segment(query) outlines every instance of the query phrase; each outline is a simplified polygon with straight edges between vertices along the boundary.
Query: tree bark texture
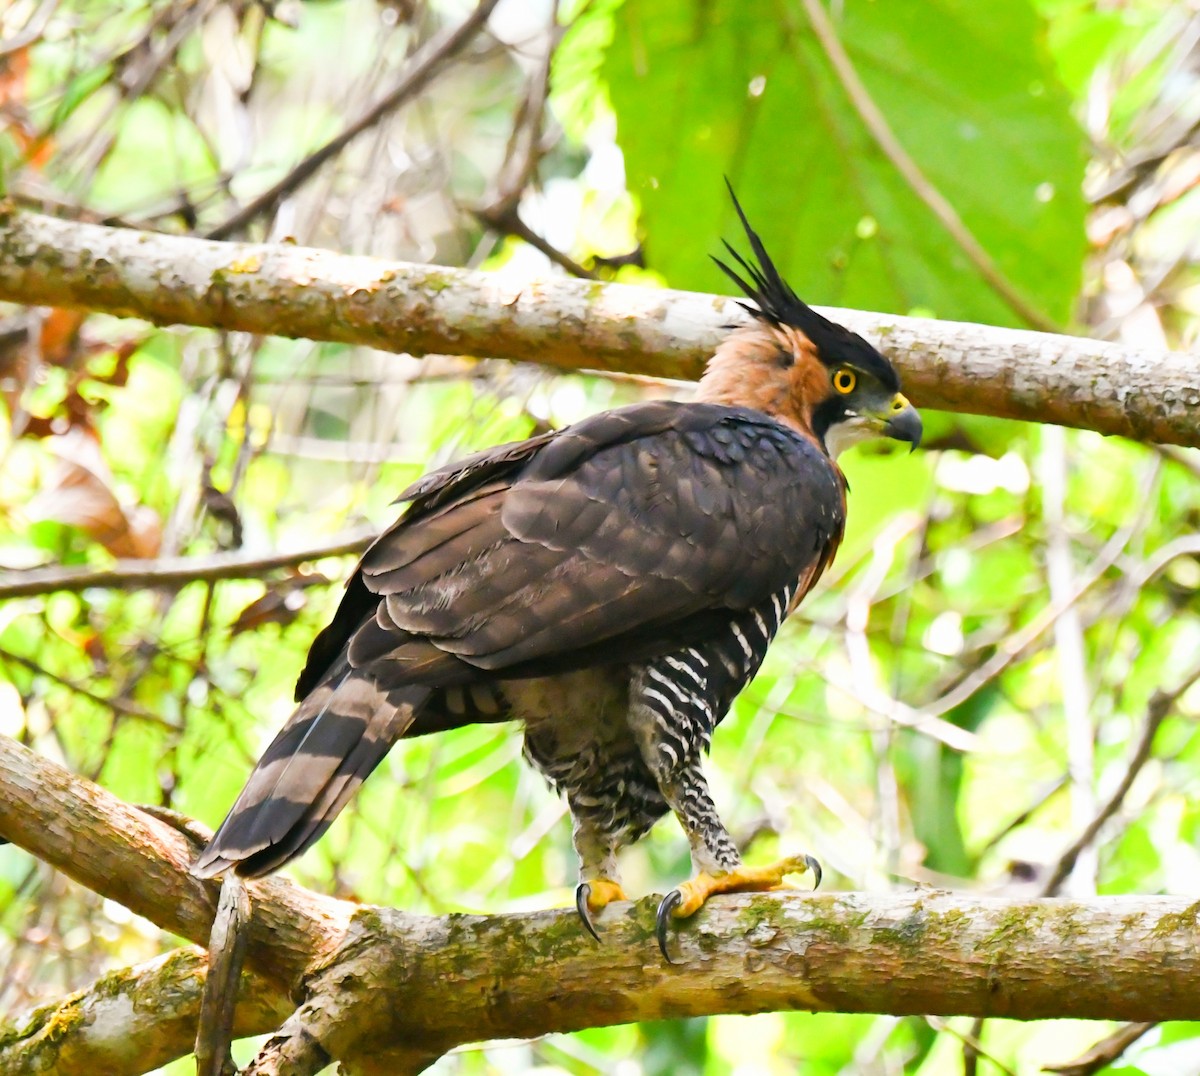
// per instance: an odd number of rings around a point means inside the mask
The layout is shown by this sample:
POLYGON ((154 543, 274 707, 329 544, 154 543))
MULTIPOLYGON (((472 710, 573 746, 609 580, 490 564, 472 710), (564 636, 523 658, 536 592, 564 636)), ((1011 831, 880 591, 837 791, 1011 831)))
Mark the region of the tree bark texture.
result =
MULTIPOLYGON (((38 1073, 65 1076, 133 1076, 161 1066, 192 1051, 206 974, 207 954, 196 946, 184 946, 150 962, 108 974, 85 989, 24 1016, 15 1026, 0 1029, 0 1072, 16 1076, 38 1073)), ((284 1022, 294 1007, 285 993, 259 977, 243 976, 234 1028, 239 1037, 266 1033, 284 1022)))
MULTIPOLYGON (((416 1072, 459 1043, 658 1018, 784 1010, 1133 1020, 1200 1019, 1200 902, 1168 897, 1110 897, 1081 901, 984 898, 924 888, 902 893, 813 895, 795 892, 720 897, 672 933, 674 965, 663 963, 654 939, 655 896, 610 906, 597 919, 603 946, 588 938, 572 910, 433 918, 324 898, 278 878, 252 884, 248 967, 235 1025, 241 1035, 278 1029, 252 1071, 315 1071, 330 1056, 362 1076, 416 1072)), ((210 928, 218 888, 186 874, 193 846, 182 832, 124 803, 5 737, 0 737, 0 833, 94 890, 186 938, 203 944, 210 928)), ((204 970, 194 949, 141 968, 120 972, 0 1033, 0 1071, 135 1074, 190 1049, 204 970), (142 1055, 113 1048, 125 1034, 147 1045, 142 1055)))
MULTIPOLYGON (((165 324, 182 324, 355 344, 416 355, 439 353, 537 362, 561 368, 604 370, 694 380, 728 325, 745 319, 745 313, 727 297, 558 278, 514 282, 500 275, 379 260, 290 245, 227 243, 64 221, 0 206, 0 299, 31 305, 78 307, 165 324)), ((823 312, 876 342, 897 365, 909 394, 919 406, 1068 425, 1149 441, 1200 446, 1200 381, 1194 357, 1181 353, 1153 352, 1075 337, 827 308, 823 312)))

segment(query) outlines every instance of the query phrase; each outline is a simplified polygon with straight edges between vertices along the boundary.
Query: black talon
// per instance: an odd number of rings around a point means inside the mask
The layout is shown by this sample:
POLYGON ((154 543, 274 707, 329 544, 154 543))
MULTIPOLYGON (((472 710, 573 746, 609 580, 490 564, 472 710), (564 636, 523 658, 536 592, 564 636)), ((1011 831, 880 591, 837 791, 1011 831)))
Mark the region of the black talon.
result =
POLYGON ((587 902, 591 891, 590 885, 586 882, 580 882, 577 887, 575 893, 575 903, 577 912, 584 926, 588 932, 598 943, 602 941, 592 922, 587 902))
POLYGON ((671 914, 678 905, 682 903, 683 897, 679 889, 675 889, 668 893, 659 904, 656 915, 656 935, 660 950, 664 958, 668 964, 675 964, 668 951, 667 944, 667 929, 671 918, 671 914))
POLYGON ((820 886, 823 876, 823 872, 820 863, 811 855, 805 854, 804 859, 806 864, 813 874, 815 879, 813 887, 814 892, 820 886))

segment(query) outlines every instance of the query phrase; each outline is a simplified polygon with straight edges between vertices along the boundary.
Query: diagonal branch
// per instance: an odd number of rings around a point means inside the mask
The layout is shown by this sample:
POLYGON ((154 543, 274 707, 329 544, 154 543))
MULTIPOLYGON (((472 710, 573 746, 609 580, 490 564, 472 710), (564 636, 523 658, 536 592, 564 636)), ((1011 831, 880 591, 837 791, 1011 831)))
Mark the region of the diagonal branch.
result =
MULTIPOLYGON (((0 837, 21 847, 93 891, 118 902, 166 930, 197 943, 206 943, 217 904, 220 884, 194 879, 187 870, 197 850, 180 829, 112 796, 103 789, 53 763, 6 736, 0 735, 0 837)), ((313 961, 336 948, 344 936, 354 906, 304 890, 278 877, 252 886, 251 966, 285 988, 298 980, 313 961)))
MULTIPOLYGON (((344 255, 286 244, 234 244, 103 227, 19 212, 0 205, 0 300, 36 305, 84 308, 166 324, 182 324, 349 343, 416 355, 455 354, 538 362, 565 369, 591 369, 695 380, 728 325, 746 316, 733 301, 717 296, 557 278, 515 284, 490 274, 344 255)), ((1200 446, 1194 357, 1066 336, 845 310, 827 310, 831 316, 880 343, 902 373, 908 393, 922 406, 1068 425, 1166 443, 1200 446)))
POLYGON ((1044 1066, 1042 1071, 1056 1073, 1062 1076, 1088 1076, 1107 1069, 1135 1043, 1157 1025, 1149 1022, 1133 1022, 1118 1028, 1072 1061, 1044 1066))
POLYGON ((1136 778, 1150 758, 1157 731, 1180 697, 1200 679, 1200 669, 1196 669, 1174 690, 1156 692, 1149 703, 1138 742, 1119 782, 1076 839, 1061 855, 1050 875, 1043 884, 1042 891, 1045 896, 1057 895, 1084 850, 1092 846, 1105 823, 1119 811, 1136 778))

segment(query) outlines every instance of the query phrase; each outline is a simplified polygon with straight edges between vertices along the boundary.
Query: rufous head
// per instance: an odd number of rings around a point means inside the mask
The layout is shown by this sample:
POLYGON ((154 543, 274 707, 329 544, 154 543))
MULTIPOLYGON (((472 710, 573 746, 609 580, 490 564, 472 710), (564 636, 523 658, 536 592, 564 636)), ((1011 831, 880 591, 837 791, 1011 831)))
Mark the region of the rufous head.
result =
POLYGON ((717 348, 700 383, 698 399, 758 409, 814 438, 832 457, 859 441, 880 436, 906 441, 916 448, 923 429, 919 414, 902 393, 894 366, 861 336, 819 314, 800 300, 781 276, 748 221, 730 185, 729 191, 751 247, 753 261, 747 261, 726 241, 725 247, 746 278, 719 259, 713 260, 753 303, 739 303, 754 321, 733 331, 717 348))

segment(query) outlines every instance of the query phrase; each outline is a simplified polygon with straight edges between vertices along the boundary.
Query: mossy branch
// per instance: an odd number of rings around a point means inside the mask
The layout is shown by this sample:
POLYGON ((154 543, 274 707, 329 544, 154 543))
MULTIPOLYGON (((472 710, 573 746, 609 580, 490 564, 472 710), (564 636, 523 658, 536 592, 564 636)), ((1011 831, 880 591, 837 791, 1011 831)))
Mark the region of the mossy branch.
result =
MULTIPOLYGON (((0 1072, 17 1076, 36 1073, 54 1073, 60 1076, 131 1076, 164 1065, 191 1052, 205 979, 208 955, 198 947, 188 945, 142 965, 116 971, 62 1000, 36 1009, 8 1028, 0 1028, 0 1072)), ((238 1037, 268 1033, 285 1020, 294 1007, 285 993, 259 977, 245 976, 240 991, 234 1028, 238 1037)))
MULTIPOLYGON (((161 324, 183 324, 363 345, 416 355, 435 353, 532 361, 566 369, 593 369, 695 380, 727 325, 746 318, 734 301, 717 296, 557 278, 516 283, 485 273, 351 256, 293 245, 228 243, 69 222, 0 206, 0 300, 33 305, 80 307, 161 324)), ((1145 351, 1075 337, 844 310, 825 312, 880 344, 901 372, 906 389, 919 406, 1061 424, 1164 443, 1200 446, 1200 392, 1193 357, 1178 353, 1145 351)))
MULTIPOLYGON (((313 1071, 330 1056, 361 1076, 418 1071, 459 1043, 658 1018, 783 1010, 1134 1020, 1200 1019, 1200 904, 1177 898, 1110 897, 1084 901, 988 899, 928 889, 892 894, 764 894, 716 898, 672 938, 677 965, 663 963, 654 939, 655 897, 609 906, 598 919, 603 946, 586 936, 572 911, 430 917, 330 900, 277 878, 252 885, 248 963, 237 1027, 242 1035, 277 1029, 253 1071, 313 1071)), ((0 833, 89 887, 195 943, 207 940, 216 898, 216 884, 196 881, 186 871, 194 848, 184 834, 0 735, 0 833)), ((31 1072, 134 1074, 190 1049, 204 970, 196 950, 187 949, 150 965, 107 976, 86 991, 34 1014, 0 1037, 0 1071, 31 1072), (125 1034, 146 1046, 144 1052, 114 1050, 114 1040, 125 1034)))

